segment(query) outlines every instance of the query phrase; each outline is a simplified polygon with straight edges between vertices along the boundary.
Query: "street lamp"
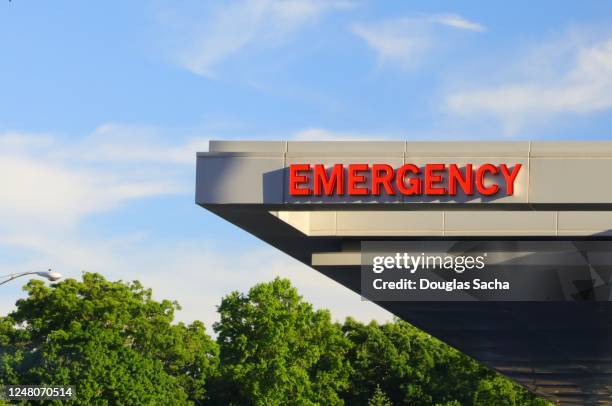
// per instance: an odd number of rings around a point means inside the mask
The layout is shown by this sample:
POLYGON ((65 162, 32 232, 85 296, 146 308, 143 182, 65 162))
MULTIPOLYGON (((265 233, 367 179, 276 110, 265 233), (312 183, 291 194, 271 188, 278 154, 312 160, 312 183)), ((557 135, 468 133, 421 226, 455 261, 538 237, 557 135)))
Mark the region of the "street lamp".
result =
POLYGON ((61 274, 50 269, 47 271, 31 271, 25 272, 6 275, 0 278, 5 278, 7 279, 1 282, 0 281, 0 285, 2 285, 17 278, 28 275, 37 275, 45 278, 51 281, 56 281, 62 278, 61 274))

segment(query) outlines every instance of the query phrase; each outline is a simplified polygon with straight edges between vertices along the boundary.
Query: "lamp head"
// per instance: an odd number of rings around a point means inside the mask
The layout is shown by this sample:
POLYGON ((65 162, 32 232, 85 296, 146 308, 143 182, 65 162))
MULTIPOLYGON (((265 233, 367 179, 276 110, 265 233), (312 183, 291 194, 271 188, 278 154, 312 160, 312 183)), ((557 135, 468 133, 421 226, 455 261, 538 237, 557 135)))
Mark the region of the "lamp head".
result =
POLYGON ((50 268, 48 271, 38 272, 37 273, 38 275, 47 279, 50 281, 56 281, 62 278, 62 276, 60 273, 53 271, 50 268))

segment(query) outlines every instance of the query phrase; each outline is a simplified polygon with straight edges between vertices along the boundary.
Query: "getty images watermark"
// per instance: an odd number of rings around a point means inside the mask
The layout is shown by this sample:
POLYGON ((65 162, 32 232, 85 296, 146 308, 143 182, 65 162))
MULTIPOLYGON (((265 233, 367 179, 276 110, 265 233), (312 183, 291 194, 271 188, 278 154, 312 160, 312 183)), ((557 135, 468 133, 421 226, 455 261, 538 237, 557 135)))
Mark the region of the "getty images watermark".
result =
MULTIPOLYGON (((418 272, 438 270, 462 274, 466 271, 485 269, 486 252, 481 255, 445 255, 441 254, 433 255, 422 253, 416 255, 406 252, 397 252, 391 255, 377 255, 372 258, 372 273, 380 274, 386 271, 403 271, 413 275, 418 272)), ((484 280, 480 278, 474 278, 470 280, 457 280, 457 278, 449 278, 449 280, 438 280, 427 275, 422 275, 418 278, 395 278, 391 280, 386 280, 380 275, 372 281, 372 287, 377 290, 399 289, 408 290, 426 290, 437 289, 449 292, 457 289, 466 290, 491 290, 499 289, 508 290, 510 286, 509 282, 496 279, 492 281, 484 280)))
POLYGON ((586 300, 609 301, 612 291, 606 273, 612 263, 612 241, 526 241, 492 240, 482 241, 460 240, 454 241, 441 240, 437 241, 363 241, 361 245, 361 294, 364 299, 376 301, 577 301, 586 300), (592 273, 602 272, 602 278, 594 278, 592 273))

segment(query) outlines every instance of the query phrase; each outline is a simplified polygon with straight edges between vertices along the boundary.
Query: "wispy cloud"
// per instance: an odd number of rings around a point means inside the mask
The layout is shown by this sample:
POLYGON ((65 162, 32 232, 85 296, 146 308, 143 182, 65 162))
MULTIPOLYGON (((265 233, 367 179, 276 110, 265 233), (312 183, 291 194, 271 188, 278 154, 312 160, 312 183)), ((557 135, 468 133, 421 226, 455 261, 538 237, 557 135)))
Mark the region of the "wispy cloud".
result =
POLYGON ((218 67, 222 62, 248 47, 264 46, 262 47, 278 46, 284 43, 294 34, 307 25, 316 21, 320 16, 329 11, 348 8, 352 6, 352 1, 319 0, 242 0, 218 9, 205 21, 197 21, 197 27, 192 27, 186 47, 182 48, 176 57, 179 64, 196 74, 208 77, 214 77, 218 67))
POLYGON ((405 68, 414 67, 438 42, 434 31, 435 25, 441 25, 461 30, 476 31, 484 31, 485 29, 482 25, 468 20, 459 15, 453 14, 437 14, 412 17, 398 18, 366 23, 355 23, 350 27, 353 33, 366 42, 368 46, 376 52, 381 63, 396 63, 405 68))
POLYGON ((208 150, 208 139, 201 137, 188 138, 179 143, 170 141, 156 128, 147 126, 116 123, 107 123, 96 128, 93 132, 76 143, 72 148, 68 147, 64 148, 63 152, 79 159, 92 162, 136 163, 140 165, 158 163, 170 165, 193 165, 195 161, 195 152, 208 150))
POLYGON ((486 30, 484 26, 478 23, 470 21, 459 15, 455 14, 437 14, 430 17, 430 21, 455 28, 465 30, 481 32, 486 30))
POLYGON ((420 29, 421 23, 406 19, 402 19, 373 24, 354 24, 352 27, 352 32, 365 41, 368 46, 376 52, 381 63, 395 62, 400 64, 404 67, 408 67, 413 66, 430 47, 430 38, 420 29))
MULTIPOLYGON (((206 138, 193 138, 171 143, 157 128, 120 124, 104 124, 80 139, 68 141, 57 135, 13 132, 0 135, 0 275, 17 271, 53 268, 68 277, 79 277, 82 270, 102 273, 110 279, 139 280, 153 289, 156 297, 178 300, 184 309, 176 316, 183 321, 202 320, 209 326, 218 319, 216 308, 222 296, 234 290, 245 291, 254 284, 279 276, 290 278, 307 300, 319 307, 331 308, 335 317, 341 319, 352 314, 366 321, 372 319, 387 320, 392 316, 374 304, 361 301, 359 296, 293 259, 270 248, 237 247, 233 243, 231 249, 217 241, 185 238, 178 235, 165 236, 164 241, 143 230, 118 231, 114 229, 104 235, 85 235, 82 230, 92 213, 109 212, 115 225, 122 222, 121 214, 115 215, 112 210, 132 200, 179 194, 185 194, 185 200, 194 201, 186 195, 193 193, 195 152, 207 150, 206 138)), ((21 297, 18 281, 0 291, 0 315, 10 311, 17 298, 21 297)), ((213 216, 193 204, 194 215, 213 216)))
POLYGON ((530 125, 542 123, 550 118, 565 115, 587 114, 612 109, 612 36, 604 39, 587 41, 568 38, 562 39, 564 52, 550 51, 556 49, 556 44, 546 44, 528 55, 515 58, 515 62, 503 61, 504 67, 515 66, 516 73, 525 76, 523 66, 531 66, 527 77, 506 80, 495 84, 452 92, 446 97, 446 106, 451 113, 463 117, 492 117, 499 122, 506 133, 515 133, 530 125))
MULTIPOLYGON (((116 270, 122 261, 116 261, 107 239, 102 237, 86 242, 80 228, 92 214, 111 211, 132 200, 172 195, 193 193, 193 178, 196 148, 201 149, 205 144, 199 138, 179 142, 167 142, 152 128, 107 123, 81 138, 67 138, 57 134, 12 132, 0 133, 0 241, 0 275, 25 270, 46 269, 50 266, 57 267, 60 272, 75 276, 80 268, 105 267, 116 270)), ((0 307, 5 311, 11 306, 17 293, 14 285, 0 291, 0 307)), ((114 248, 125 246, 126 242, 123 238, 114 248)), ((145 256, 147 251, 143 250, 140 254, 145 256)))
POLYGON ((25 223, 33 223, 41 227, 47 224, 75 224, 83 215, 109 210, 128 200, 179 193, 191 193, 192 185, 182 178, 186 170, 191 170, 195 162, 195 151, 208 149, 206 140, 192 139, 178 145, 168 145, 145 128, 108 124, 98 128, 91 134, 76 142, 66 142, 60 137, 43 134, 21 134, 17 132, 0 134, 0 177, 2 184, 0 191, 0 231, 12 224, 21 229, 25 223))

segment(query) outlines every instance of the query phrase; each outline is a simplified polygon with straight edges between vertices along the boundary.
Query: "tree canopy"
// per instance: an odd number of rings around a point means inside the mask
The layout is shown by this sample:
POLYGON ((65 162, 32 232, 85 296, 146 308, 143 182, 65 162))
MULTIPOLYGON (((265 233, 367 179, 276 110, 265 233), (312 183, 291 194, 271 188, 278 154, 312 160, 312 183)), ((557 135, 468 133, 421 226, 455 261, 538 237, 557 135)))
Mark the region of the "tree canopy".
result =
POLYGON ((0 384, 75 385, 77 404, 122 404, 349 405, 534 405, 546 403, 505 378, 402 320, 381 324, 374 322, 364 324, 349 318, 342 324, 332 321, 329 311, 315 309, 301 297, 288 280, 280 279, 256 285, 246 293, 233 292, 223 298, 218 308, 220 319, 213 327, 217 337, 213 341, 199 320, 189 324, 173 322, 178 303, 153 300, 151 291, 137 282, 109 282, 99 274, 84 273, 81 281, 67 279, 49 286, 34 279, 25 285, 26 298, 17 301, 15 311, 0 319, 0 384))
POLYGON ((221 397, 221 403, 234 402, 238 404, 279 404, 291 399, 294 404, 341 404, 340 391, 348 388, 350 367, 346 355, 351 343, 343 334, 339 325, 331 322, 330 312, 326 310, 315 310, 299 296, 288 280, 277 279, 271 282, 256 285, 246 295, 234 292, 223 299, 219 308, 221 320, 213 326, 218 335, 218 341, 221 351, 221 363, 220 376, 230 398, 221 397))
POLYGON ((82 283, 71 278, 49 287, 39 280, 31 280, 25 287, 28 297, 17 302, 15 311, 0 320, 0 382, 7 384, 35 384, 76 385, 77 403, 89 405, 93 402, 139 404, 148 403, 181 404, 206 400, 206 379, 213 375, 219 358, 217 344, 207 335, 202 322, 172 324, 177 304, 166 300, 159 302, 152 300, 150 291, 137 282, 109 282, 100 275, 84 273, 82 283))

